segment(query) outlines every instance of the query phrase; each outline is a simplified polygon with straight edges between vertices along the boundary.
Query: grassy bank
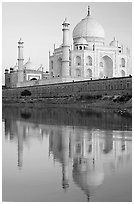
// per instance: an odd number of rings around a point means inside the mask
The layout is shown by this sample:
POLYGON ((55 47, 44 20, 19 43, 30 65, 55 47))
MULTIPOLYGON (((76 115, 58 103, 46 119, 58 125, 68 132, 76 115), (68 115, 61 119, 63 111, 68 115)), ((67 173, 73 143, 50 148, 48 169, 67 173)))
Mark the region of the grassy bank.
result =
POLYGON ((131 114, 132 112, 132 97, 128 95, 124 95, 120 96, 121 95, 107 96, 100 96, 80 95, 76 97, 48 98, 39 98, 33 99, 29 97, 23 97, 17 100, 16 99, 12 100, 10 100, 8 99, 3 101, 3 106, 21 106, 41 108, 48 106, 68 107, 72 108, 91 109, 104 109, 108 111, 112 111, 117 112, 120 114, 127 114, 127 113, 131 114))

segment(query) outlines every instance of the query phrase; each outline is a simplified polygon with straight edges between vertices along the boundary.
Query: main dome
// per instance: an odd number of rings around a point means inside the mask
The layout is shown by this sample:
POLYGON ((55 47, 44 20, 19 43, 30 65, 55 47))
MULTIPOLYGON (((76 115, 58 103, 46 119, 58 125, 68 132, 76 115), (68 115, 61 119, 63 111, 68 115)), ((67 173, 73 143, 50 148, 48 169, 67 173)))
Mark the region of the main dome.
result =
POLYGON ((93 18, 89 15, 88 15, 78 23, 75 27, 73 31, 73 38, 74 42, 77 41, 80 37, 81 39, 81 37, 86 39, 88 43, 89 42, 94 41, 99 41, 103 42, 105 37, 105 33, 103 27, 93 18))

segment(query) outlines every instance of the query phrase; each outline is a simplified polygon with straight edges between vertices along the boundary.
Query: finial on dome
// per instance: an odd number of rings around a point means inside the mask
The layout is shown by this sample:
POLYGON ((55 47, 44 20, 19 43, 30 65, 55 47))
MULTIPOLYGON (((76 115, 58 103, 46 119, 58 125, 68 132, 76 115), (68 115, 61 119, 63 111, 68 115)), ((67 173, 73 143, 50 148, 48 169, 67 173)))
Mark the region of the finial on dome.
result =
POLYGON ((87 16, 90 16, 91 15, 90 10, 90 6, 88 6, 88 12, 87 16))
POLYGON ((23 42, 22 38, 20 36, 20 38, 19 42, 23 42))

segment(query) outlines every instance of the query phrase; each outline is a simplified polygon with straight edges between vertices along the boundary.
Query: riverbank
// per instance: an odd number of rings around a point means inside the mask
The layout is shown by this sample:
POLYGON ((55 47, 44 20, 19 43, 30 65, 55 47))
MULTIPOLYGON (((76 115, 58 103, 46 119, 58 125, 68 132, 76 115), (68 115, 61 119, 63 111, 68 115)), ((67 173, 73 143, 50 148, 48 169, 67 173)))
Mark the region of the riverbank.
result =
POLYGON ((107 96, 96 98, 91 97, 87 96, 75 97, 70 97, 50 98, 41 98, 33 99, 28 97, 22 98, 18 100, 4 100, 2 105, 4 106, 29 107, 39 108, 52 107, 61 107, 76 108, 85 110, 88 109, 98 109, 106 111, 110 111, 118 113, 122 115, 127 114, 132 114, 132 98, 127 96, 123 96, 117 95, 119 96, 107 96))

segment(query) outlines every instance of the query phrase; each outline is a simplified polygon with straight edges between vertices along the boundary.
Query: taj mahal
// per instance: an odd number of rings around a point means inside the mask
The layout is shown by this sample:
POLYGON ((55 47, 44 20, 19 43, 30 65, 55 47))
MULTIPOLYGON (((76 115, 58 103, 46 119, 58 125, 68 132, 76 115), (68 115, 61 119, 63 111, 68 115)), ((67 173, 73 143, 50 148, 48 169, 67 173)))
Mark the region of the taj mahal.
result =
POLYGON ((57 48, 54 47, 54 51, 51 55, 49 51, 49 71, 45 72, 41 64, 37 69, 34 69, 30 59, 25 63, 23 57, 23 49, 24 43, 21 37, 18 43, 18 58, 17 62, 14 67, 11 67, 10 70, 5 69, 5 86, 9 88, 39 85, 51 84, 67 82, 71 82, 89 80, 111 78, 120 77, 124 77, 129 75, 129 65, 130 53, 128 48, 124 48, 118 41, 115 37, 107 46, 105 40, 105 32, 103 28, 100 23, 95 20, 91 15, 90 7, 88 7, 87 15, 77 24, 73 30, 73 35, 72 33, 73 41, 73 46, 70 46, 69 31, 70 24, 66 17, 62 25, 63 39, 61 45, 57 48))

